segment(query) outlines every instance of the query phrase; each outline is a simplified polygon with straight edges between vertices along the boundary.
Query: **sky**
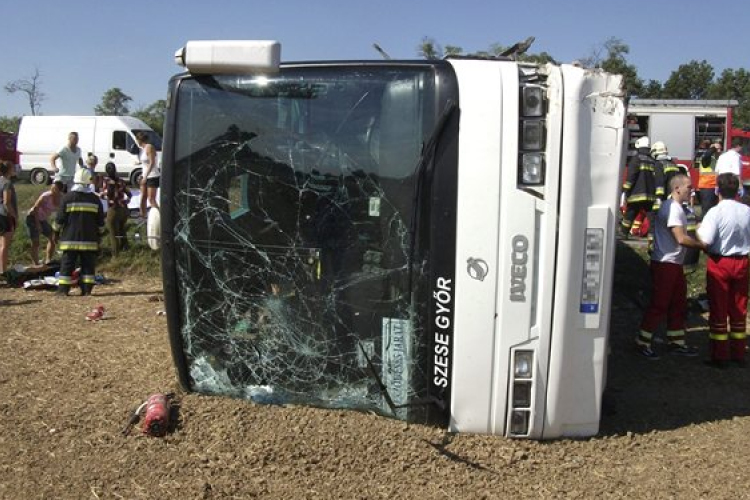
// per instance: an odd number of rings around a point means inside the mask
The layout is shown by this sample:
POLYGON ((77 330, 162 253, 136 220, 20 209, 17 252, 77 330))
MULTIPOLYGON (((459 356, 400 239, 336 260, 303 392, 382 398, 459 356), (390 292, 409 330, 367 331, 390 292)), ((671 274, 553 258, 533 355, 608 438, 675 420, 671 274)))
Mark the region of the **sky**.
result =
MULTIPOLYGON (((637 67, 640 78, 664 81, 682 64, 695 60, 707 60, 718 74, 726 68, 750 68, 750 53, 745 35, 750 24, 750 4, 745 0, 627 0, 526 0, 383 0, 376 2, 349 0, 286 1, 282 0, 166 0, 92 1, 14 0, 3 6, 3 25, 0 55, 0 86, 17 79, 30 78, 37 68, 41 75, 41 89, 46 97, 41 106, 41 115, 90 115, 107 90, 116 86, 132 98, 131 110, 137 110, 166 97, 169 78, 182 70, 174 62, 174 52, 190 40, 255 39, 280 41, 282 61, 357 59, 381 59, 372 44, 377 43, 394 59, 417 59, 420 40, 428 36, 441 45, 456 45, 468 52, 485 50, 495 43, 507 46, 533 35, 536 39, 529 52, 547 52, 562 63, 588 57, 610 37, 619 38, 631 48, 627 60, 637 67)), ((0 88, 0 116, 20 116, 31 113, 25 94, 9 94, 0 88)))

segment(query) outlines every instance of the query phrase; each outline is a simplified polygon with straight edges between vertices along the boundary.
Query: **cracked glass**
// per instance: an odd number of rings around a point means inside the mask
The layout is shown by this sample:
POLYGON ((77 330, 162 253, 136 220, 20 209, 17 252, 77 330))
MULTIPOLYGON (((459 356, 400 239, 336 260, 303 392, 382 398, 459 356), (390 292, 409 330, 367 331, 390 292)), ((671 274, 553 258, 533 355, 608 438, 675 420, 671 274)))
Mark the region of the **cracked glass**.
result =
POLYGON ((181 347, 186 359, 192 388, 201 392, 230 395, 264 403, 289 403, 365 410, 409 420, 410 407, 429 395, 429 343, 422 320, 427 301, 418 299, 415 290, 425 273, 415 262, 414 231, 420 155, 435 122, 434 75, 427 67, 341 67, 287 68, 275 76, 190 78, 181 81, 177 91, 174 130, 174 260, 178 290, 181 347))

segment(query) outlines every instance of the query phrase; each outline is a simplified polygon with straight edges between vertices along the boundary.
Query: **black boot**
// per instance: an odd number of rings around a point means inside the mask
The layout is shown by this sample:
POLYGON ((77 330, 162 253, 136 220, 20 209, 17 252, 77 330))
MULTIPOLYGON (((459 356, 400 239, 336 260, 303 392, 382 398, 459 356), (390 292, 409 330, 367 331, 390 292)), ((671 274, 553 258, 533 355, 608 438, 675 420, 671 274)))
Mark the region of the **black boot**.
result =
POLYGON ((58 285, 58 288, 55 295, 66 296, 69 294, 70 289, 70 285, 58 285))
POLYGON ((91 295, 93 287, 93 285, 89 284, 80 284, 81 294, 81 296, 84 296, 91 295))

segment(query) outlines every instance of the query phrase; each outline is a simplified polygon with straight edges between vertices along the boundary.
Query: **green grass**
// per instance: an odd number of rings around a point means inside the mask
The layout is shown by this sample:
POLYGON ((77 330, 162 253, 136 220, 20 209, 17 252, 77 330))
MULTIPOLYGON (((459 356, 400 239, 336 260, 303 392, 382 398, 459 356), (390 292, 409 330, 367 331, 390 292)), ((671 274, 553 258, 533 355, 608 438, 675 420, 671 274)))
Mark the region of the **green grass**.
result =
MULTIPOLYGON (((160 252, 151 250, 144 242, 136 243, 133 237, 135 226, 131 221, 128 225, 128 237, 131 248, 126 251, 122 251, 116 258, 112 256, 109 240, 106 235, 102 239, 102 246, 97 263, 97 272, 103 273, 109 277, 116 278, 131 275, 145 275, 160 276, 161 270, 160 252)), ((10 251, 10 264, 31 264, 30 249, 31 243, 24 222, 26 214, 33 205, 40 194, 49 187, 39 186, 19 182, 15 184, 18 200, 19 222, 10 251)), ((40 257, 43 258, 46 239, 42 236, 40 243, 40 257)))

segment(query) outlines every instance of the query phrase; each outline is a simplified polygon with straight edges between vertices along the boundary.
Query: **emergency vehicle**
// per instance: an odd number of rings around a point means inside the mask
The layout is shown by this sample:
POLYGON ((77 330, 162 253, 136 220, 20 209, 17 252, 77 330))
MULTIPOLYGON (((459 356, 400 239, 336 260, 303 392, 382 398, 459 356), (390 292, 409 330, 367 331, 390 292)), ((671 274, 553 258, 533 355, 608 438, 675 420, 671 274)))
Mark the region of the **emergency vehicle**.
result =
POLYGON ((14 165, 18 165, 18 155, 16 149, 16 136, 13 134, 8 132, 0 131, 0 161, 9 161, 14 165))
POLYGON ((734 127, 733 120, 733 110, 739 103, 735 100, 675 100, 653 99, 631 99, 628 106, 629 156, 635 153, 634 141, 643 136, 649 136, 652 144, 659 140, 666 144, 670 155, 675 162, 689 167, 694 184, 697 183, 698 169, 694 161, 704 153, 701 144, 708 140, 710 143, 719 142, 725 150, 730 147, 734 138, 738 137, 743 139, 742 159, 743 163, 743 181, 750 184, 750 130, 745 130, 734 127))
POLYGON ((260 403, 299 404, 370 411, 408 421, 437 423, 456 431, 539 439, 597 434, 606 373, 619 183, 625 152, 625 109, 620 76, 569 65, 539 65, 504 59, 449 58, 445 60, 280 62, 280 44, 272 41, 195 41, 176 52, 176 61, 188 70, 170 79, 161 183, 162 261, 165 301, 172 352, 181 385, 188 390, 250 399, 260 403))

